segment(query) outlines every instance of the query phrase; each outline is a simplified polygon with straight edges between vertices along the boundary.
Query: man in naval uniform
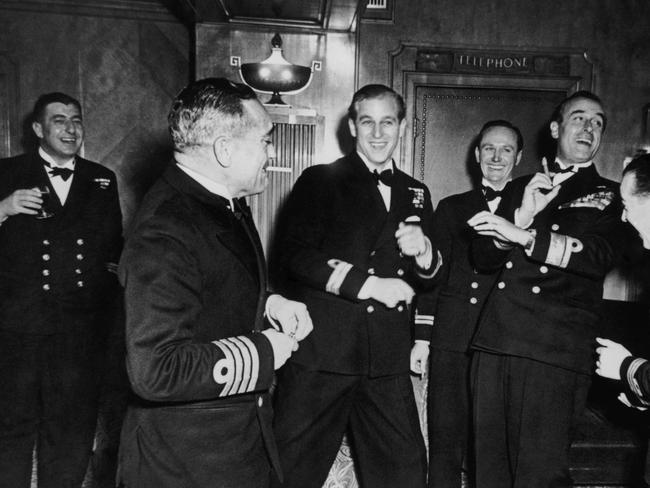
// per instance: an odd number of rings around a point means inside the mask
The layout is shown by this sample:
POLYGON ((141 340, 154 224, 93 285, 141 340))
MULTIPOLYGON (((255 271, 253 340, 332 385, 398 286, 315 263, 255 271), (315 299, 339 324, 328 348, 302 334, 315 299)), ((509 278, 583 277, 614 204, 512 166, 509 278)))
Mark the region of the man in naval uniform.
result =
POLYGON ((393 152, 405 127, 405 109, 402 97, 384 85, 366 85, 355 94, 349 109, 349 127, 356 140, 356 151, 330 164, 307 168, 296 182, 285 209, 285 232, 280 240, 281 260, 287 272, 289 294, 307 304, 314 321, 314 330, 280 373, 277 392, 275 426, 286 488, 322 487, 346 431, 350 432, 361 487, 424 487, 426 483, 426 456, 409 374, 409 356, 412 340, 410 304, 415 293, 432 280, 438 268, 439 255, 431 246, 432 207, 426 186, 397 169, 392 159, 393 152))
POLYGON ((558 141, 556 159, 545 172, 511 182, 515 204, 503 211, 505 218, 482 211, 468 221, 483 237, 474 242, 473 255, 479 269, 500 270, 500 276, 483 310, 472 344, 474 351, 472 371, 477 488, 572 487, 569 471, 570 433, 584 407, 594 365, 593 350, 605 275, 619 260, 625 233, 620 220, 621 210, 616 184, 598 175, 593 162, 607 122, 601 100, 590 92, 579 91, 564 100, 554 112, 550 126, 551 136, 558 141))
POLYGON ((122 223, 115 175, 109 169, 77 156, 84 136, 81 108, 78 100, 61 93, 50 93, 40 97, 34 106, 32 128, 39 141, 39 150, 0 162, 0 354, 0 486, 30 487, 33 449, 36 445, 39 487, 80 487, 91 455, 97 416, 98 391, 107 335, 116 305, 117 280, 114 272, 122 244, 122 223), (47 188, 51 197, 45 207, 38 188, 47 188), (42 208, 52 214, 47 218, 36 218, 42 208))
POLYGON ((174 100, 168 119, 174 147, 174 162, 146 195, 135 219, 119 268, 120 281, 125 285, 127 370, 134 395, 123 426, 120 449, 119 479, 127 488, 264 488, 268 486, 272 465, 280 475, 272 429, 269 393, 275 370, 281 366, 311 330, 311 319, 304 305, 267 292, 265 263, 259 237, 244 197, 263 192, 268 182, 265 168, 274 151, 271 136, 273 125, 269 116, 250 88, 219 77, 192 82, 174 100), (266 319, 281 331, 269 328, 266 319))
POLYGON ((469 376, 470 362, 469 345, 477 323, 478 317, 496 277, 496 273, 478 273, 470 256, 470 246, 474 233, 466 221, 480 210, 495 212, 503 200, 502 192, 511 179, 513 168, 522 160, 523 138, 519 129, 506 120, 494 120, 486 123, 479 132, 474 153, 482 176, 481 186, 467 192, 451 196, 441 200, 434 214, 434 226, 437 240, 435 244, 441 252, 444 262, 438 277, 441 283, 435 290, 419 297, 419 308, 423 307, 425 300, 432 300, 435 308, 435 321, 432 329, 430 348, 427 341, 417 340, 412 352, 412 369, 419 374, 426 365, 430 350, 428 394, 429 471, 428 486, 432 488, 460 488, 463 464, 469 465, 467 455, 470 445, 470 413, 469 376))

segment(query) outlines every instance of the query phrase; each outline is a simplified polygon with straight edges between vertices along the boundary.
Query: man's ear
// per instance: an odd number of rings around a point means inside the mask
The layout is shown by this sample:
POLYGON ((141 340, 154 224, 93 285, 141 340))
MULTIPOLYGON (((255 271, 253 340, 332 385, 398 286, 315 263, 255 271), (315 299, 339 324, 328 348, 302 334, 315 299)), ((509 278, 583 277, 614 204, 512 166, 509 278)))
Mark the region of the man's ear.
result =
POLYGON ((520 163, 522 156, 523 152, 522 151, 518 151, 515 162, 515 166, 516 166, 520 163))
POLYGON ((401 139, 404 135, 406 127, 406 119, 402 119, 400 122, 399 132, 399 136, 401 139))
POLYGON ((43 139, 43 130, 42 126, 40 122, 34 121, 32 124, 32 128, 34 132, 39 139, 43 139))
POLYGON ((224 136, 220 136, 215 139, 212 146, 215 157, 217 161, 221 166, 225 168, 231 166, 231 149, 230 138, 224 136))
POLYGON ((348 116, 348 123, 350 132, 352 136, 352 137, 356 138, 357 137, 357 133, 356 128, 354 121, 350 118, 348 116))
POLYGON ((558 139, 559 137, 559 125, 557 121, 553 121, 550 123, 550 127, 551 135, 554 139, 558 139))
POLYGON ((478 147, 475 147, 475 151, 474 152, 476 160, 477 163, 480 164, 480 152, 478 147))

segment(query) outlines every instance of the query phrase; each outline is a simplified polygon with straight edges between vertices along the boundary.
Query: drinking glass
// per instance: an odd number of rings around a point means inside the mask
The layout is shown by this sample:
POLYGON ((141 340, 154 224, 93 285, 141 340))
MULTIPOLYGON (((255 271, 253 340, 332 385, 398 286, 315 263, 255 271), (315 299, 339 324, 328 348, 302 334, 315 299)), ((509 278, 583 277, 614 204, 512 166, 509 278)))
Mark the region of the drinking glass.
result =
POLYGON ((50 188, 46 185, 38 187, 41 197, 43 201, 42 205, 35 217, 38 219, 45 219, 54 216, 54 214, 51 210, 51 197, 50 188))

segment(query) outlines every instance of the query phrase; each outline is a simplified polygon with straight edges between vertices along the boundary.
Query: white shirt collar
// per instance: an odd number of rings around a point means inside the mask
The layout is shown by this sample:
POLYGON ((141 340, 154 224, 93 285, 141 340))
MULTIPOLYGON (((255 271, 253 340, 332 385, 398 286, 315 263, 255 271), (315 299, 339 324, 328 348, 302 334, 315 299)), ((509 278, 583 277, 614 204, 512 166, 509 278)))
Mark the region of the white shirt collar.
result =
POLYGON ((372 174, 375 170, 379 173, 387 169, 393 169, 393 160, 391 159, 380 166, 371 163, 367 160, 366 156, 361 153, 358 150, 357 153, 368 169, 372 174))
POLYGON ((500 191, 504 189, 507 184, 511 181, 511 178, 507 180, 501 189, 499 189, 495 188, 493 184, 484 178, 481 179, 482 186, 490 187, 494 189, 496 191, 500 191))
POLYGON ((231 210, 233 209, 233 204, 231 195, 226 186, 214 181, 207 177, 186 166, 176 163, 179 169, 180 169, 211 193, 221 196, 229 201, 231 210))
POLYGON ((555 160, 560 167, 560 168, 565 169, 570 166, 572 166, 577 172, 577 170, 591 166, 593 164, 593 160, 590 160, 586 162, 582 163, 576 163, 572 165, 568 165, 561 161, 560 157, 556 157, 555 160))
POLYGON ((49 163, 51 167, 57 167, 66 168, 74 170, 75 166, 75 158, 74 156, 62 165, 58 165, 54 160, 40 145, 38 150, 40 157, 48 163, 49 163))

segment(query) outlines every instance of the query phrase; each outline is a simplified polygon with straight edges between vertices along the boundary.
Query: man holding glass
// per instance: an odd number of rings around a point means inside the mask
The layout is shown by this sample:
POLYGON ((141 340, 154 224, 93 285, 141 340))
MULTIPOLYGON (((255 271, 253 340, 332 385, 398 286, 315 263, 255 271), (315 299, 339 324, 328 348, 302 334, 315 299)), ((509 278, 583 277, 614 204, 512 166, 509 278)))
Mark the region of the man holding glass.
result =
POLYGON ((80 102, 62 92, 41 95, 35 104, 32 116, 32 128, 38 140, 38 149, 0 162, 0 392, 0 486, 30 487, 32 452, 36 446, 39 487, 81 487, 92 449, 97 413, 98 389, 105 341, 116 303, 117 281, 113 272, 122 246, 122 222, 115 176, 109 169, 77 156, 84 134, 80 102))

